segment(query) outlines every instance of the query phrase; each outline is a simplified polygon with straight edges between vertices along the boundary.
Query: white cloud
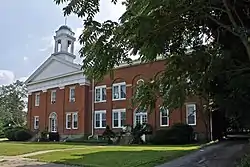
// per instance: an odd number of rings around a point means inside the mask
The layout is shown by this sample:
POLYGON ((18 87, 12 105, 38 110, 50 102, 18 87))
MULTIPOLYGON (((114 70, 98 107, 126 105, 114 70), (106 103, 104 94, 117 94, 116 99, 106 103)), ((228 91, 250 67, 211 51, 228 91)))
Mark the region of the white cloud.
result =
POLYGON ((24 56, 23 59, 25 61, 29 60, 28 59, 28 57, 24 56))
POLYGON ((53 35, 49 35, 51 36, 44 37, 40 40, 42 40, 42 44, 43 42, 45 46, 44 47, 39 49, 40 52, 49 51, 47 50, 52 50, 54 42, 53 35))
POLYGON ((29 78, 27 77, 21 77, 18 79, 16 79, 23 82, 27 80, 29 78))
POLYGON ((15 76, 13 72, 8 70, 0 70, 0 85, 7 85, 13 83, 13 82, 15 78, 15 76))

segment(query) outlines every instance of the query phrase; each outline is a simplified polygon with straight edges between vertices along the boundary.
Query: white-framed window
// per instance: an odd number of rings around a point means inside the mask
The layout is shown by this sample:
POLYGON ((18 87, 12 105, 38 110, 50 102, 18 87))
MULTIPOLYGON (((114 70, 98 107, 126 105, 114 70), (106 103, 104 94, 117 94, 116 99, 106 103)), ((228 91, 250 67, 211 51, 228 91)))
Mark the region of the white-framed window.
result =
POLYGON ((73 121, 72 122, 72 128, 74 129, 78 129, 78 113, 76 112, 72 114, 73 121))
POLYGON ((75 87, 70 87, 69 96, 69 101, 71 102, 75 102, 75 87))
POLYGON ((34 128, 35 130, 39 129, 39 116, 34 116, 34 128))
POLYGON ((36 93, 35 96, 35 106, 39 106, 40 104, 40 93, 36 93))
POLYGON ((71 129, 72 121, 72 117, 71 113, 66 113, 66 129, 71 129))
POLYGON ((124 127, 126 120, 126 109, 113 109, 112 114, 112 118, 113 128, 120 128, 124 127))
POLYGON ((50 119, 49 124, 50 124, 49 129, 50 132, 57 132, 57 114, 54 112, 52 112, 49 117, 49 121, 50 119))
POLYGON ((51 93, 51 104, 54 104, 56 101, 56 90, 52 90, 51 93))
POLYGON ((137 111, 139 110, 135 111, 134 125, 136 126, 138 124, 144 124, 148 122, 147 113, 146 111, 137 111))
POLYGON ((196 125, 196 104, 187 104, 186 107, 186 121, 188 125, 196 125))
POLYGON ((160 107, 160 126, 164 127, 165 126, 169 126, 169 110, 164 107, 160 107))
POLYGON ((106 111, 104 110, 100 111, 95 111, 95 128, 106 128, 106 111))
POLYGON ((126 83, 124 82, 120 83, 117 83, 113 84, 112 89, 112 99, 115 100, 125 100, 126 98, 126 83))
POLYGON ((95 87, 95 102, 106 102, 106 85, 104 86, 99 86, 95 87))

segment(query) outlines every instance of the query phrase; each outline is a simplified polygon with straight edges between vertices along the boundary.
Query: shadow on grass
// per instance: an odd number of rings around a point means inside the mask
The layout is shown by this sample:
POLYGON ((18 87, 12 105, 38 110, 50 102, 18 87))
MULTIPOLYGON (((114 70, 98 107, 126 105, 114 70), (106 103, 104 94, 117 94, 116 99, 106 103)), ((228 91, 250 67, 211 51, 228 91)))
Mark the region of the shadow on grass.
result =
POLYGON ((89 167, 113 167, 111 166, 118 167, 152 167, 156 165, 164 163, 171 160, 182 156, 193 151, 194 150, 173 150, 169 151, 159 150, 152 150, 130 151, 100 151, 97 150, 89 152, 76 154, 78 152, 68 155, 67 153, 57 154, 42 155, 41 161, 45 160, 51 162, 56 163, 55 166, 49 165, 50 164, 44 165, 29 165, 17 166, 20 167, 67 167, 64 165, 71 165, 89 167))

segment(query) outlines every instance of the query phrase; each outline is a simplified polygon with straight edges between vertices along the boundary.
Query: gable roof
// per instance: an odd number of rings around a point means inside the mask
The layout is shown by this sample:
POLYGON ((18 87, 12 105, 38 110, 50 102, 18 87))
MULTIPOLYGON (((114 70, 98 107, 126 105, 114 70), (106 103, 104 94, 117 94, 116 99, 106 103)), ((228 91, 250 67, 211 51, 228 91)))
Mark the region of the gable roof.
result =
POLYGON ((53 55, 52 55, 41 65, 40 65, 38 69, 33 72, 31 76, 25 81, 25 84, 27 84, 37 77, 52 61, 56 61, 66 65, 68 66, 76 69, 76 71, 78 70, 80 71, 81 69, 81 65, 76 64, 65 60, 57 57, 53 55))

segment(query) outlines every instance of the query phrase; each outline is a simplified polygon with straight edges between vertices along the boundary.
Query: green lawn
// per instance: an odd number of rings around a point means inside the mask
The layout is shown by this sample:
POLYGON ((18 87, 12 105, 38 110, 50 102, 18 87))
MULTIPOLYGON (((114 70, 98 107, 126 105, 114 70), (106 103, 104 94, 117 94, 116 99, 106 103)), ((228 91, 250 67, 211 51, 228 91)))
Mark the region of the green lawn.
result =
POLYGON ((87 147, 83 145, 73 145, 73 143, 68 144, 64 143, 38 143, 20 142, 0 142, 0 157, 1 155, 10 156, 19 155, 28 153, 40 151, 47 150, 62 149, 69 148, 73 148, 78 147, 76 148, 83 147, 87 147))
POLYGON ((57 163, 77 165, 83 165, 89 167, 109 167, 113 166, 126 167, 152 167, 154 166, 184 155, 194 150, 199 148, 200 146, 188 145, 186 146, 102 146, 104 147, 91 146, 78 150, 63 151, 44 154, 31 157, 29 158, 39 159, 37 160, 57 163))

